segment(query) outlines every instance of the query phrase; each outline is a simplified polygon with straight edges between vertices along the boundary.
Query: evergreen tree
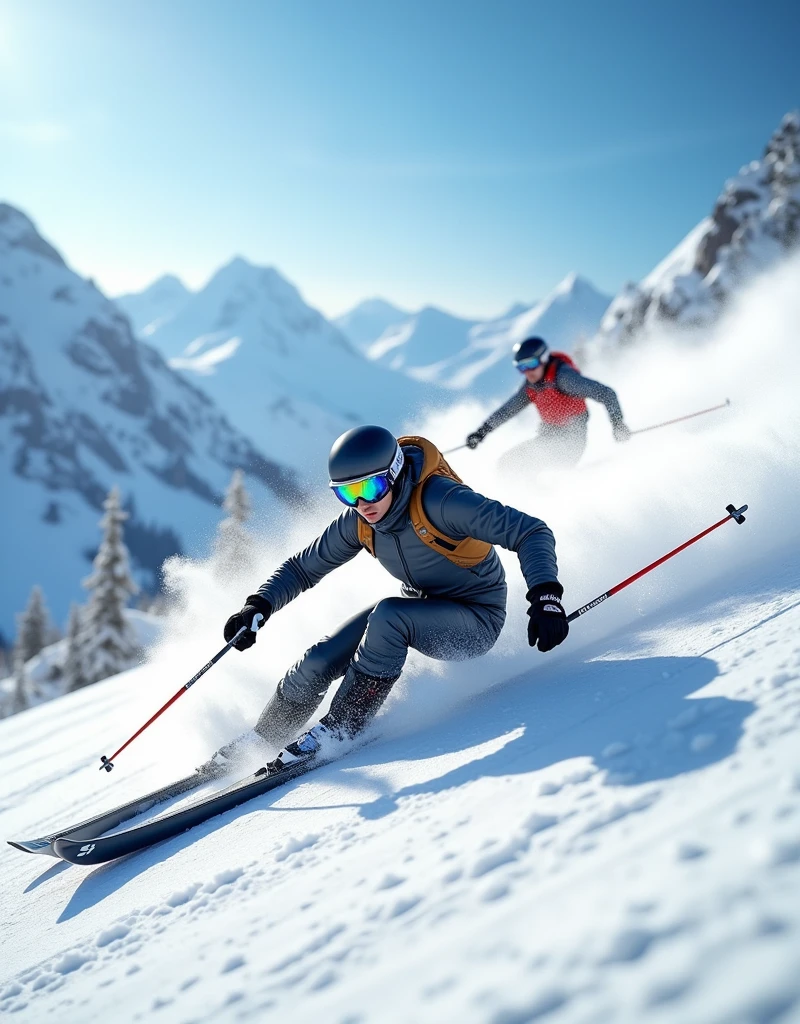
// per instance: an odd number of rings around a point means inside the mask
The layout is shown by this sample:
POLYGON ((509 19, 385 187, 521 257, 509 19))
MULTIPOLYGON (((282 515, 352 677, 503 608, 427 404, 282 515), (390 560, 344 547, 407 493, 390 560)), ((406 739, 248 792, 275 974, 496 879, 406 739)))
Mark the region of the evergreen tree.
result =
POLYGON ((82 617, 80 607, 73 603, 70 609, 66 640, 66 654, 63 668, 64 688, 65 692, 70 692, 86 686, 88 682, 85 671, 84 662, 82 627, 82 617))
POLYGON ((103 532, 103 539, 94 561, 94 571, 83 583, 91 593, 84 615, 80 639, 86 686, 131 667, 140 653, 135 635, 124 614, 128 599, 139 590, 130 574, 128 552, 122 537, 122 525, 128 514, 121 508, 119 492, 113 487, 104 503, 105 514, 100 522, 103 532))
POLYGON ((25 710, 29 707, 30 703, 29 683, 25 661, 19 649, 15 654, 14 665, 14 684, 8 714, 13 715, 25 710))
POLYGON ((36 585, 32 588, 27 607, 23 613, 17 617, 18 632, 15 650, 22 658, 25 663, 37 655, 50 641, 52 626, 40 586, 36 585))
POLYGON ((223 578, 243 571, 248 565, 252 544, 251 538, 244 525, 251 515, 251 502, 245 486, 245 478, 241 469, 236 469, 232 475, 223 505, 228 516, 220 522, 215 540, 213 560, 216 573, 223 578))

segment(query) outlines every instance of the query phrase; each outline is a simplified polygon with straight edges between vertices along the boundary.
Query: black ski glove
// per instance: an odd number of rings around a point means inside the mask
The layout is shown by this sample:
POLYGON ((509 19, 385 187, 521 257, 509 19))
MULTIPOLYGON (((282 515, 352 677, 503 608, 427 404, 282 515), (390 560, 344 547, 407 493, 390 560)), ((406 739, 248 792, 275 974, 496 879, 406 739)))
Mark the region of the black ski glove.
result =
POLYGON ((466 445, 473 450, 477 448, 477 447, 489 432, 486 428, 482 426, 468 436, 466 440, 466 445))
POLYGON ((530 603, 529 611, 528 639, 530 647, 538 646, 539 651, 544 652, 550 651, 565 640, 569 631, 569 624, 560 599, 563 594, 563 587, 557 582, 550 582, 536 585, 525 595, 530 603))
POLYGON ((248 631, 242 635, 234 645, 237 650, 243 651, 248 649, 255 644, 257 637, 257 632, 253 632, 251 628, 254 616, 259 613, 263 616, 263 620, 259 625, 259 629, 271 615, 272 609, 268 601, 257 594, 248 597, 245 605, 240 612, 234 614, 227 621, 224 628, 224 638, 228 643, 242 627, 246 626, 248 631))
POLYGON ((630 440, 631 432, 627 425, 622 421, 621 421, 613 425, 613 436, 615 441, 620 442, 624 442, 630 440))

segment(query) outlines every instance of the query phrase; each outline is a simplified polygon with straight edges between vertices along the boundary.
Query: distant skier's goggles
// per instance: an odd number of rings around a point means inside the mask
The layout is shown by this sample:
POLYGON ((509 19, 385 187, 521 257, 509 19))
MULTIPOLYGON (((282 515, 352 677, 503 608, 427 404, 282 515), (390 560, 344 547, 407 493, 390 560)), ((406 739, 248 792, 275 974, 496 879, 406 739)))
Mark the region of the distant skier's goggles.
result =
POLYGON ((360 481, 343 484, 331 484, 334 493, 341 502, 350 507, 356 507, 360 498, 369 503, 375 503, 387 495, 392 488, 388 474, 384 473, 369 477, 360 481))
POLYGON ((515 362, 516 368, 522 373, 527 372, 525 371, 535 369, 542 364, 542 358, 538 357, 532 357, 515 362))

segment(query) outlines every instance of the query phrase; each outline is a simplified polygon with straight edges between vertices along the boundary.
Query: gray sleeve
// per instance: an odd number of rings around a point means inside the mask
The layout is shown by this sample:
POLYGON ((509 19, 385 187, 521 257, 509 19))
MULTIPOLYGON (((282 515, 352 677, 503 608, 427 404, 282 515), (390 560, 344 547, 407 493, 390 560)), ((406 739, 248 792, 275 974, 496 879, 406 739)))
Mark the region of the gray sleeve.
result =
POLYGON ((613 426, 623 422, 623 414, 615 391, 611 388, 590 378, 584 376, 571 367, 563 365, 559 368, 556 378, 556 384, 559 390, 570 396, 594 400, 604 405, 613 426))
POLYGON ((362 550, 358 539, 357 514, 354 510, 349 509, 344 512, 308 547, 285 561, 258 590, 258 594, 269 602, 273 611, 277 611, 305 591, 316 585, 322 578, 334 569, 346 563, 362 550))
POLYGON ((480 429, 486 434, 509 420, 529 406, 530 402, 524 385, 515 394, 493 413, 489 416, 480 429))
POLYGON ((522 572, 529 589, 540 583, 557 581, 557 567, 554 535, 543 521, 497 501, 485 497, 465 485, 456 484, 441 477, 433 477, 425 488, 425 509, 434 525, 444 533, 456 539, 471 537, 518 553, 522 572))

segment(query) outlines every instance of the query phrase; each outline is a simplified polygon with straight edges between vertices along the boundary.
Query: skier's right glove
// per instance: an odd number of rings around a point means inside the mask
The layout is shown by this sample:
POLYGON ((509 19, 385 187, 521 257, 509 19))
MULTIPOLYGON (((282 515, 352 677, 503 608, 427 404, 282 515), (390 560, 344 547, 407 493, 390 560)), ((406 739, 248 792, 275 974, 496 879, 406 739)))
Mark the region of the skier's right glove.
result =
POLYGON ((566 614, 560 600, 563 594, 563 587, 556 581, 540 584, 528 591, 526 596, 530 603, 529 611, 528 638, 530 647, 538 646, 538 650, 542 652, 550 651, 565 640, 569 631, 569 625, 566 614))
POLYGON ((474 451, 486 436, 489 431, 482 427, 469 435, 466 440, 466 445, 474 451))
POLYGON ((234 645, 237 650, 243 651, 248 649, 255 644, 257 637, 257 632, 252 631, 252 624, 255 615, 262 614, 263 620, 258 626, 262 626, 270 616, 272 609, 268 601, 256 593, 248 597, 247 602, 240 612, 234 614, 227 621, 224 628, 224 638, 228 643, 244 625, 248 629, 234 645))

